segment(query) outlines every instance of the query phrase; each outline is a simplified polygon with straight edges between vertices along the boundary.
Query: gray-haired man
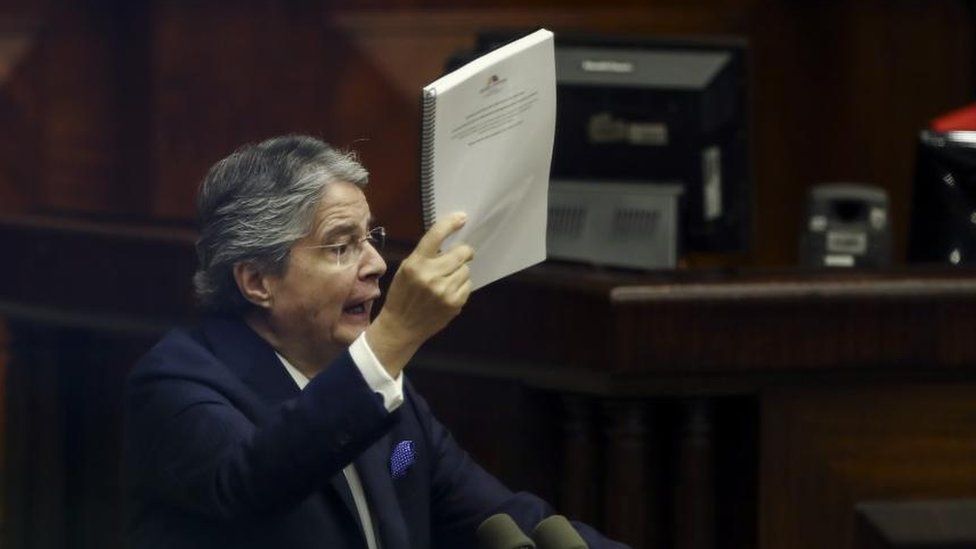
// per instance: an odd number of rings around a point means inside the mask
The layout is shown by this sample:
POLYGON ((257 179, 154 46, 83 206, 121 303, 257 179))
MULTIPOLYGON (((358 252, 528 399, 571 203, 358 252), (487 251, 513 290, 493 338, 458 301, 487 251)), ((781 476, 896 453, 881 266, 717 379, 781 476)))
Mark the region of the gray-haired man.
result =
MULTIPOLYGON (((142 359, 130 377, 126 398, 127 418, 126 462, 134 510, 130 536, 136 547, 469 547, 477 524, 495 511, 509 512, 527 530, 553 511, 530 494, 514 494, 468 458, 405 379, 402 370, 421 344, 456 316, 470 294, 468 265, 474 251, 464 244, 441 252, 442 241, 466 222, 463 214, 454 214, 435 223, 395 274, 382 311, 369 322, 386 264, 378 252, 385 233, 374 226, 363 191, 367 172, 352 158, 311 137, 287 136, 244 147, 211 168, 199 193, 199 267, 194 283, 207 315, 197 328, 173 330, 142 359)), ((592 546, 617 546, 582 524, 578 526, 592 546)))

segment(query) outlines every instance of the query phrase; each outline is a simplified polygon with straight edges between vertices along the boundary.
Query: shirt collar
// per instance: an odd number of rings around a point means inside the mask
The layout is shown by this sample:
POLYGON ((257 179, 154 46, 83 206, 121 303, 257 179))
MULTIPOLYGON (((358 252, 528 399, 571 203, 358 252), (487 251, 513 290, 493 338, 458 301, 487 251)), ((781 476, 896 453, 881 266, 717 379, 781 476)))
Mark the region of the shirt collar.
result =
POLYGON ((279 353, 275 352, 275 354, 281 362, 288 373, 301 391, 302 391, 309 382, 309 378, 296 368, 286 359, 279 353))

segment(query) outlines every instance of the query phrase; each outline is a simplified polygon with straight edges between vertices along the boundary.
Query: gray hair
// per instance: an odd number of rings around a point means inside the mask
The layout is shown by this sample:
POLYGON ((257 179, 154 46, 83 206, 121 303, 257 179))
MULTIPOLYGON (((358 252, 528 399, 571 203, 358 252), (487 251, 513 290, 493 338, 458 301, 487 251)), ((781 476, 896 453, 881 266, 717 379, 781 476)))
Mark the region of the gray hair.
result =
POLYGON ((310 233, 322 192, 328 182, 345 181, 364 188, 369 174, 352 153, 339 151, 314 137, 295 135, 272 138, 257 144, 246 145, 212 166, 202 183, 197 196, 197 206, 200 234, 196 244, 198 267, 193 279, 197 299, 204 310, 219 313, 242 313, 253 305, 240 294, 233 274, 234 264, 251 261, 267 273, 284 274, 292 244, 310 233))

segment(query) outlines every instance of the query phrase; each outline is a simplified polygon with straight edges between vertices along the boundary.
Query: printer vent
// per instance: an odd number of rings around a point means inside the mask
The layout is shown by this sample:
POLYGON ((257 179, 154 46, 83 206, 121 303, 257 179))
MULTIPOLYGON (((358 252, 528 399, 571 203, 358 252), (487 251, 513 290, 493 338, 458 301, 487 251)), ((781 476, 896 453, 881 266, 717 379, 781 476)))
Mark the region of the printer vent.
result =
POLYGON ((660 214, 660 210, 635 208, 621 208, 614 210, 611 226, 611 237, 615 239, 622 239, 645 238, 649 235, 657 234, 660 214))
POLYGON ((548 214, 547 256, 552 259, 578 261, 599 265, 644 269, 672 268, 676 265, 678 238, 678 207, 683 188, 671 181, 647 182, 592 180, 550 180, 548 214))
POLYGON ((564 205, 562 206, 550 206, 548 212, 548 223, 547 232, 550 237, 577 240, 582 236, 586 220, 587 210, 581 206, 574 206, 564 205))

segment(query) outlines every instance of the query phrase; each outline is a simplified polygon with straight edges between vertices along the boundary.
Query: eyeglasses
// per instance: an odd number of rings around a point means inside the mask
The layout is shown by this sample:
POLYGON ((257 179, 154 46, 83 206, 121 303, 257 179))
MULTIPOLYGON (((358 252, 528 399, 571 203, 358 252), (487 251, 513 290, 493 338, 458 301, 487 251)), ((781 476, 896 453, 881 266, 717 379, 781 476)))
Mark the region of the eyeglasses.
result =
POLYGON ((337 267, 347 267, 357 263, 361 256, 367 242, 377 251, 382 250, 385 242, 386 232, 384 227, 375 227, 367 232, 366 235, 360 238, 350 238, 349 241, 331 244, 305 246, 306 248, 323 249, 328 250, 332 255, 337 267))

